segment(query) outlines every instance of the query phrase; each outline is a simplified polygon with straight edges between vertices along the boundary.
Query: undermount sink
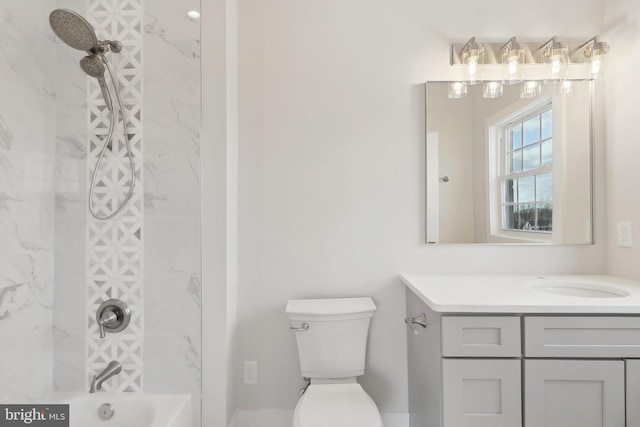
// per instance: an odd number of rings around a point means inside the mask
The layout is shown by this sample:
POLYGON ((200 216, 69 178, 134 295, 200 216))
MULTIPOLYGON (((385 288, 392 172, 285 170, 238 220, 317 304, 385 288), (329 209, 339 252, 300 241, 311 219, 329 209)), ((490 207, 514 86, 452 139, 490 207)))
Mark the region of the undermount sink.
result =
POLYGON ((529 284, 530 287, 541 291, 560 295, 593 298, 622 298, 630 295, 630 292, 620 288, 605 286, 600 284, 575 281, 540 280, 529 284))

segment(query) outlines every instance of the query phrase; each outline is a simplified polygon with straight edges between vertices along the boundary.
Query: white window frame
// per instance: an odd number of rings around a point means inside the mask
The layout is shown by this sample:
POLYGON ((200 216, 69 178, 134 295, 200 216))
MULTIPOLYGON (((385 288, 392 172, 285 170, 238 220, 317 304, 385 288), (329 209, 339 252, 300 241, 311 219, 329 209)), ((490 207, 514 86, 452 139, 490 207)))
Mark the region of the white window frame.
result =
POLYGON ((542 97, 536 101, 524 100, 494 115, 487 120, 487 132, 489 175, 490 186, 489 191, 489 216, 490 238, 492 242, 512 243, 523 242, 552 243, 553 231, 515 230, 503 228, 504 221, 503 216, 503 180, 549 173, 553 173, 553 165, 530 170, 505 176, 506 160, 506 143, 508 139, 507 128, 517 123, 525 121, 530 118, 540 114, 552 107, 551 97, 542 97))

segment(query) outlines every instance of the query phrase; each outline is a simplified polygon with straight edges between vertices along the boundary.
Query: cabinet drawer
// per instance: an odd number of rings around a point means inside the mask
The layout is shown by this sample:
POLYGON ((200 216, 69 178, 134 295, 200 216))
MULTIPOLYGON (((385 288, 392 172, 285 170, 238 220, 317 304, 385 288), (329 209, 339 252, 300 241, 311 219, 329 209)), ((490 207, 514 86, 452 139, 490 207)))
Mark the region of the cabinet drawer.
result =
POLYGON ((484 316, 480 317, 470 316, 444 316, 442 320, 442 352, 444 357, 519 357, 521 353, 520 326, 520 318, 513 316, 484 316))
POLYGON ((634 317, 548 317, 525 317, 525 357, 532 357, 610 358, 633 358, 640 357, 640 318, 634 317))

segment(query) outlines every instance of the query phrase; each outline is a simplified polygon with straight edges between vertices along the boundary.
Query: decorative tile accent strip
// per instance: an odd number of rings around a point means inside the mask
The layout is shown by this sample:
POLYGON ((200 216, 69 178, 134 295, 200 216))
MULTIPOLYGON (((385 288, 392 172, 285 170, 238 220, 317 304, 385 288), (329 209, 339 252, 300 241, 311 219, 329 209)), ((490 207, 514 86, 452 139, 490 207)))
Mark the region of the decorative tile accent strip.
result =
MULTIPOLYGON (((114 391, 143 391, 143 267, 142 110, 142 47, 143 15, 142 0, 89 0, 87 19, 94 25, 99 39, 119 40, 123 45, 122 52, 107 54, 118 82, 127 117, 127 128, 136 166, 136 180, 134 193, 124 210, 112 220, 99 221, 87 214, 87 282, 89 287, 87 310, 87 388, 94 375, 102 370, 110 361, 115 360, 122 364, 122 372, 103 384, 103 389, 114 391), (95 316, 100 303, 112 298, 121 299, 129 305, 132 315, 129 327, 120 333, 107 335, 106 339, 100 339, 95 316)), ((98 177, 94 201, 97 213, 108 216, 127 195, 130 172, 122 124, 119 120, 114 130, 112 148, 106 152, 98 177)), ((88 179, 90 179, 107 135, 111 115, 105 104, 97 80, 89 79, 88 111, 89 115, 88 179)), ((113 102, 117 107, 117 97, 112 93, 113 102)))

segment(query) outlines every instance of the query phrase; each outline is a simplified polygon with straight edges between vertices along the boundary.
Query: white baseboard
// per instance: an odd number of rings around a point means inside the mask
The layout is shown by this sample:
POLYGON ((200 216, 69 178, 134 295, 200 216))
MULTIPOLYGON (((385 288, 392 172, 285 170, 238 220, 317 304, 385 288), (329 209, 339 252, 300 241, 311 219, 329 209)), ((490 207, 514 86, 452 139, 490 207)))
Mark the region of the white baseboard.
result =
MULTIPOLYGON (((293 415, 293 410, 269 409, 260 409, 256 410, 237 410, 234 415, 228 427, 291 427, 293 415)), ((409 413, 395 412, 381 413, 384 427, 409 427, 409 413)))

